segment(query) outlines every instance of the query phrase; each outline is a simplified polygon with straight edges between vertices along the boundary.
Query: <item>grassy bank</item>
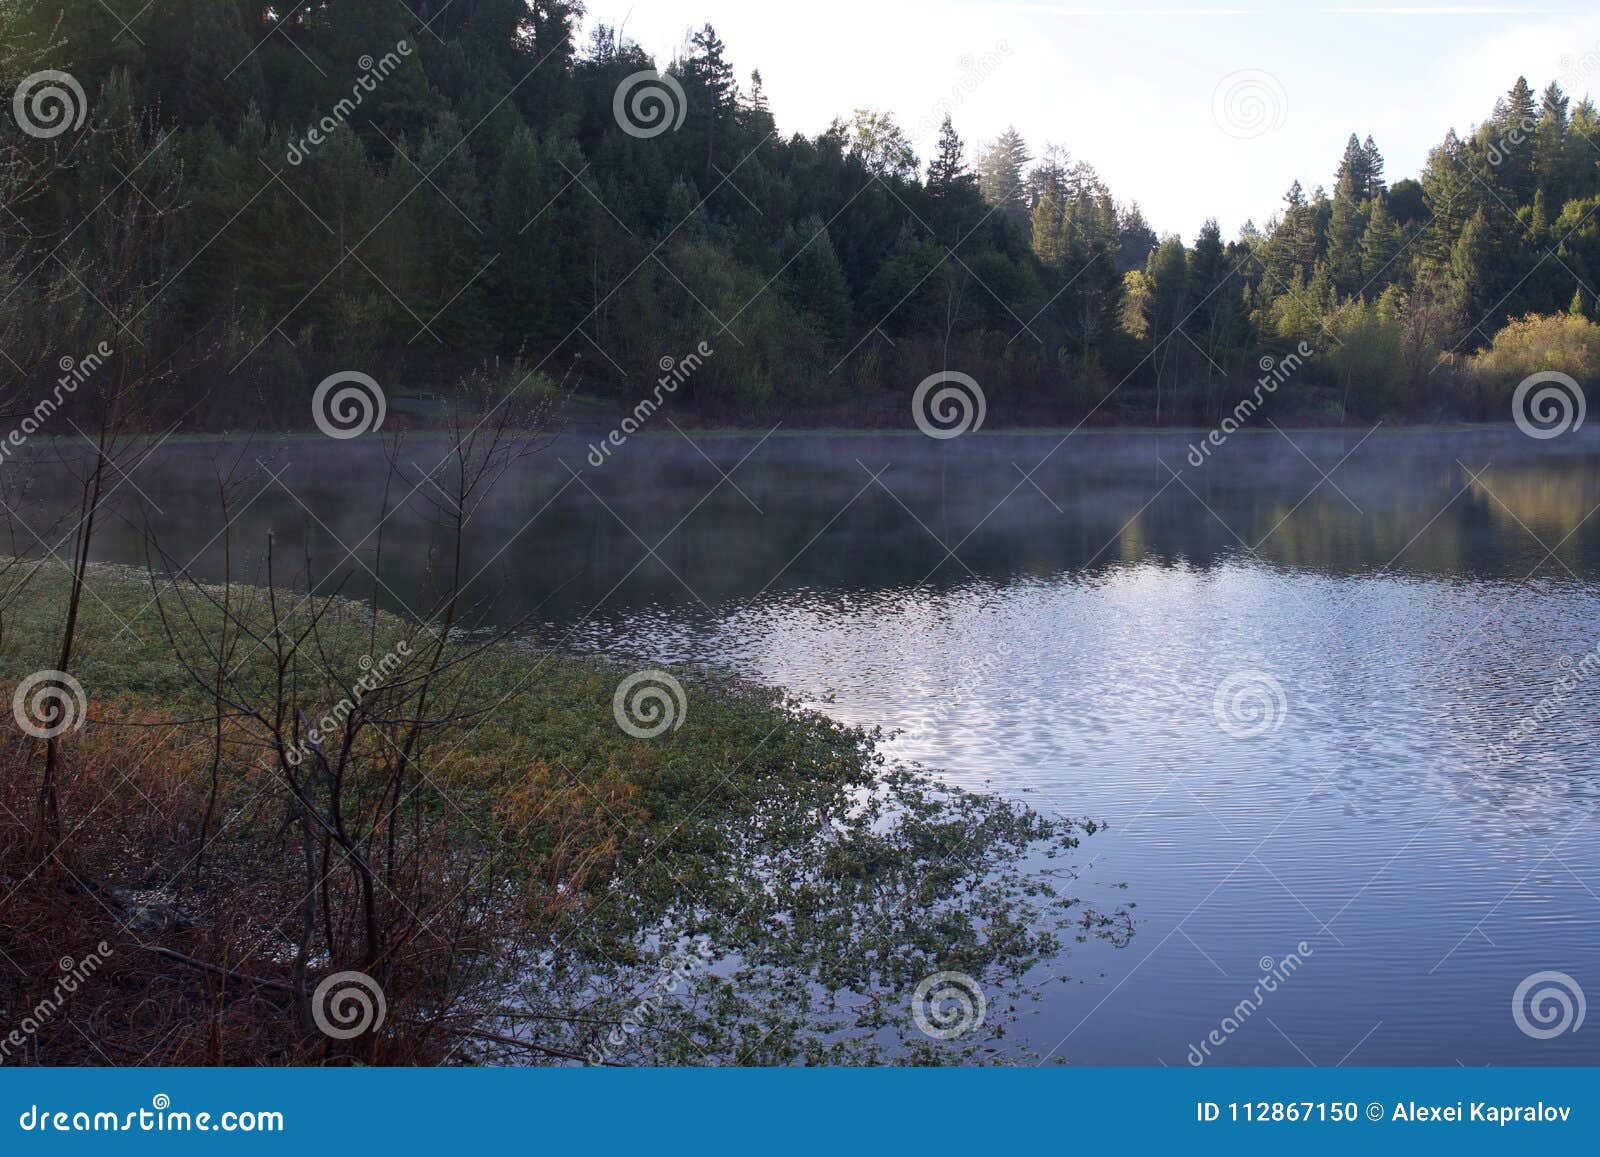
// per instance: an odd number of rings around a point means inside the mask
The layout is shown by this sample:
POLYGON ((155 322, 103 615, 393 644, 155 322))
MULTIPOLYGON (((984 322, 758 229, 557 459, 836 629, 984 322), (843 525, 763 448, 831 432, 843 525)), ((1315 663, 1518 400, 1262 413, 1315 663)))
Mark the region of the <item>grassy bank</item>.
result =
MULTIPOLYGON (((446 638, 351 603, 245 588, 156 587, 130 570, 93 571, 71 672, 87 696, 86 723, 64 734, 60 843, 40 844, 33 819, 42 744, 7 718, 0 770, 0 945, 16 965, 0 983, 1 1026, 32 1022, 10 1058, 42 1063, 301 1063, 942 1061, 994 1055, 1028 969, 1083 935, 1126 936, 1125 916, 1084 912, 1047 874, 1093 826, 1057 821, 884 764, 874 735, 842 727, 771 692, 692 671, 674 671, 683 698, 658 700, 676 723, 647 739, 623 729, 649 730, 649 704, 616 705, 625 670, 512 645, 446 638), (923 976, 952 969, 972 974, 989 992, 990 1026, 959 1042, 936 1041, 913 1030, 906 997, 923 976), (336 971, 367 973, 384 995, 384 1022, 350 1039, 331 1038, 313 1017, 310 990, 336 971), (45 1007, 63 961, 106 945, 95 975, 59 1007, 45 1007), (221 696, 210 673, 220 658, 232 672, 221 696), (301 742, 298 764, 284 760, 285 736, 301 742)), ((66 580, 48 567, 13 592, 0 619, 0 674, 8 684, 53 666, 66 580)))

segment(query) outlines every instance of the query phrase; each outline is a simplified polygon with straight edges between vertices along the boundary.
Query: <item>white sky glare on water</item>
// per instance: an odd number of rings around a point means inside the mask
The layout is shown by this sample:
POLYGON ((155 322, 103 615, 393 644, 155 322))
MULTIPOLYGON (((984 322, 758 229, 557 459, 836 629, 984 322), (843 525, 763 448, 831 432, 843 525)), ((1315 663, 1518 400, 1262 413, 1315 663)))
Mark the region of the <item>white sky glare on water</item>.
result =
POLYGON ((1206 216, 1216 216, 1228 238, 1249 218, 1263 225, 1292 181, 1329 186, 1348 135, 1372 135, 1384 155, 1388 180, 1414 175, 1451 126, 1462 134, 1487 115, 1520 73, 1538 93, 1553 78, 1575 99, 1600 90, 1600 7, 1592 4, 1330 5, 1277 2, 1088 5, 950 0, 921 4, 865 0, 811 0, 801 5, 747 0, 591 0, 584 26, 615 24, 666 66, 692 30, 709 21, 724 41, 743 89, 759 68, 781 133, 815 134, 856 107, 886 109, 913 138, 925 167, 937 134, 917 127, 946 100, 971 162, 979 146, 1013 124, 1037 155, 1049 141, 1094 164, 1119 200, 1138 199, 1153 227, 1191 239, 1206 216), (1245 69, 1271 73, 1283 93, 1281 124, 1244 140, 1223 132, 1212 112, 1220 81, 1245 69), (972 88, 960 83, 963 73, 1003 43, 1011 50, 972 88))

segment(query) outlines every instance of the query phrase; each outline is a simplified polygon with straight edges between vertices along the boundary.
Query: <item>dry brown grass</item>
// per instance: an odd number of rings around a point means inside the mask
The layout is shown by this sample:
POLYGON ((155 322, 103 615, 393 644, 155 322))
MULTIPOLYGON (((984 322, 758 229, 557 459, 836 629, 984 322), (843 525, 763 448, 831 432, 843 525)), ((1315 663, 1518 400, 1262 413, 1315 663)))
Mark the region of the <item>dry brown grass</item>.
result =
MULTIPOLYGON (((64 737, 63 837, 58 847, 41 850, 34 832, 40 744, 7 723, 0 731, 0 1043, 15 1029, 22 1040, 5 1048, 8 1063, 198 1065, 364 1063, 417 1065, 442 1063, 459 1041, 460 1003, 472 975, 471 961, 507 930, 494 912, 466 900, 488 877, 487 866, 444 835, 439 819, 419 818, 409 832, 408 846, 441 850, 406 855, 383 889, 387 940, 380 970, 388 1010, 384 1031, 342 1043, 298 1022, 292 998, 292 940, 304 892, 303 864, 263 758, 253 770, 234 734, 204 847, 199 832, 213 791, 210 729, 168 722, 139 705, 94 703, 91 726, 64 737), (102 965, 45 1015, 66 959, 83 960, 105 943, 102 965)), ((545 877, 551 884, 604 869, 616 847, 588 846, 599 820, 575 784, 544 801, 544 821, 559 832, 545 877)), ((326 878, 318 911, 325 943, 353 944, 360 931, 327 914, 354 911, 339 893, 350 882, 326 878)), ((536 775, 505 804, 513 816, 535 806, 545 780, 536 775)), ((627 791, 621 788, 608 805, 626 809, 627 791)), ((332 968, 324 958, 311 978, 332 968)))

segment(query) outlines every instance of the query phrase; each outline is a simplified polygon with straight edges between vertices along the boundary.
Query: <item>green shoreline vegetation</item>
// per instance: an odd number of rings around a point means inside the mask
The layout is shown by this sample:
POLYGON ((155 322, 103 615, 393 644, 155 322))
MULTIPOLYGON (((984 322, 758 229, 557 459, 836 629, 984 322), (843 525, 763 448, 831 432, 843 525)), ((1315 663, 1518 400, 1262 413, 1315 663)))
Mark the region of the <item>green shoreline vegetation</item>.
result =
MULTIPOLYGON (((1060 890, 1074 846, 1097 825, 1057 820, 884 763, 874 734, 842 727, 769 691, 700 671, 678 671, 687 701, 678 728, 640 740, 619 727, 612 702, 624 669, 514 645, 451 639, 431 693, 450 722, 427 729, 397 807, 385 781, 384 742, 404 733, 401 690, 431 641, 426 630, 341 599, 316 600, 277 618, 306 646, 287 695, 308 720, 350 696, 363 671, 383 671, 358 712, 317 739, 329 751, 358 730, 337 813, 351 827, 349 851, 320 860, 312 925, 302 930, 306 849, 267 733, 227 709, 219 727, 210 694, 189 672, 223 628, 220 606, 268 640, 272 591, 156 583, 135 569, 90 568, 73 671, 88 696, 87 724, 66 733, 60 805, 63 838, 41 863, 27 860, 40 743, 6 730, 2 936, 28 976, 0 979, 0 1003, 16 1017, 36 1004, 60 957, 78 957, 103 939, 115 949, 69 1010, 94 1017, 96 1046, 114 1059, 161 1063, 846 1063, 1016 1059, 1002 1036, 1030 994, 1021 977, 1077 939, 1131 935, 1127 912, 1096 913, 1060 890), (341 1043, 295 1021, 291 989, 344 967, 377 976, 387 1003, 387 1028, 341 1043), (976 978, 989 996, 984 1030, 947 1044, 915 1031, 909 999, 921 978, 952 969, 976 978), (382 942, 367 944, 352 856, 367 856, 381 877, 374 903, 382 942), (295 940, 304 930, 310 950, 298 972, 295 940)), ((51 663, 70 576, 51 566, 12 588, 0 622, 0 669, 9 684, 51 663)), ((23 1051, 31 1063, 103 1063, 63 1018, 45 1020, 23 1051)), ((277 664, 271 648, 246 639, 229 656, 242 672, 230 687, 271 689, 277 664)), ((311 774, 302 781, 317 806, 327 806, 311 774)))

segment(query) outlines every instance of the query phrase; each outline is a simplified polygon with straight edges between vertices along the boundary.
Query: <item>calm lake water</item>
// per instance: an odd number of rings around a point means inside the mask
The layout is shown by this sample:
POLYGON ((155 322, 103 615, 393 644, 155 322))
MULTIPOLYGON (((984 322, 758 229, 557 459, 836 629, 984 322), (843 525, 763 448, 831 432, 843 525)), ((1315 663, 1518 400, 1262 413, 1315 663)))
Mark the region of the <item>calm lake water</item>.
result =
MULTIPOLYGON (((1083 845, 1078 892, 1103 906, 1135 905, 1131 943, 1077 945, 1040 975, 1059 978, 1018 1027, 1029 1045, 1077 1064, 1182 1064, 1213 1029, 1227 1034, 1211 1064, 1600 1064, 1600 1021, 1546 1040, 1524 1034, 1513 1015, 1513 992, 1530 974, 1559 969, 1600 999, 1599 670, 1582 664, 1600 636, 1600 441, 1588 431, 1541 443, 1506 430, 1241 434, 1197 468, 1186 460, 1190 434, 971 435, 945 443, 913 435, 682 436, 671 431, 636 438, 596 469, 583 436, 566 437, 517 467, 483 511, 468 568, 475 592, 541 642, 642 660, 712 663, 788 689, 842 720, 900 730, 888 750, 963 783, 1111 825, 1083 845), (1301 964, 1234 1032, 1222 1022, 1292 952, 1301 964)), ((256 549, 271 526, 287 559, 310 547, 322 571, 337 569, 347 546, 372 565, 384 459, 377 444, 294 439, 250 451, 281 478, 247 485, 240 544, 256 549)), ((135 476, 172 555, 216 568, 214 489, 203 483, 219 446, 170 444, 135 476)), ((384 524, 383 569, 391 600, 416 606, 427 549, 446 545, 418 499, 384 524)), ((104 557, 137 562, 136 535, 119 525, 103 541, 104 557)), ((418 436, 402 460, 431 467, 445 444, 418 436)))

